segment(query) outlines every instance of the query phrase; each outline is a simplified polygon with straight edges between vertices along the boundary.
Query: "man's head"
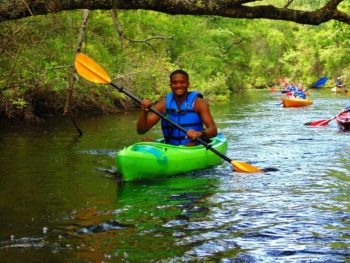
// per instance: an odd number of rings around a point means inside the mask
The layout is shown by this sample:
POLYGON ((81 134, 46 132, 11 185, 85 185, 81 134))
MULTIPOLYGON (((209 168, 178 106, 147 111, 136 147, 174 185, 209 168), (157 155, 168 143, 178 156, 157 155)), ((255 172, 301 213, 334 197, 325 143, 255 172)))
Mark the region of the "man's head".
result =
POLYGON ((178 74, 180 74, 186 77, 189 82, 189 76, 187 72, 181 69, 178 69, 174 71, 170 74, 170 82, 171 82, 173 75, 178 74))
POLYGON ((303 86, 300 82, 298 85, 298 90, 302 90, 303 88, 303 86))
POLYGON ((170 74, 170 86, 174 95, 179 96, 183 96, 187 94, 189 86, 190 86, 188 73, 183 70, 179 69, 174 71, 170 74))

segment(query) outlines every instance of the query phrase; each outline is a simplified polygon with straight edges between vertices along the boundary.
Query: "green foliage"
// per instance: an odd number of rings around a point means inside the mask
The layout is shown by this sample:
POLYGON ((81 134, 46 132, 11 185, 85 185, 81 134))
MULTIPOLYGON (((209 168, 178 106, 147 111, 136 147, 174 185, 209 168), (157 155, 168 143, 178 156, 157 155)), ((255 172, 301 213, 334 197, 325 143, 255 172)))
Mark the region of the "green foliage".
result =
POLYGON ((27 102, 22 98, 17 98, 13 99, 11 98, 10 100, 11 104, 15 106, 18 109, 22 110, 30 104, 27 102))
MULTIPOLYGON (((82 52, 86 53, 104 67, 113 79, 142 98, 146 97, 156 101, 169 91, 169 75, 174 69, 182 68, 190 73, 191 89, 201 91, 212 102, 228 99, 230 93, 247 89, 266 87, 275 83, 283 76, 296 82, 312 83, 322 76, 334 77, 342 75, 344 82, 350 81, 350 67, 349 46, 350 30, 348 26, 337 22, 330 22, 317 27, 313 26, 298 25, 294 23, 264 20, 231 19, 219 17, 172 16, 160 13, 141 10, 119 11, 118 16, 126 37, 126 49, 122 48, 110 11, 90 11, 82 52), (171 39, 158 38, 155 36, 172 37, 171 39)), ((50 91, 48 96, 54 95, 64 99, 72 69, 73 58, 77 45, 77 38, 82 17, 82 11, 72 11, 59 14, 32 17, 16 21, 3 22, 0 31, 0 93, 1 103, 9 103, 20 108, 29 107, 29 96, 50 91)), ((125 99, 124 95, 111 88, 102 88, 81 79, 74 86, 74 103, 81 109, 92 107, 113 108, 116 100, 125 99)), ((313 10, 325 3, 321 1, 293 1, 293 5, 305 10, 313 10)), ((350 10, 350 4, 342 2, 341 9, 350 10)), ((279 0, 273 3, 282 6, 286 1, 279 0)), ((268 4, 272 1, 262 1, 258 4, 268 4)))
POLYGON ((222 73, 217 73, 217 74, 209 78, 209 80, 204 83, 200 83, 198 84, 200 88, 196 89, 203 93, 204 97, 211 101, 227 101, 231 92, 226 87, 226 76, 222 73))

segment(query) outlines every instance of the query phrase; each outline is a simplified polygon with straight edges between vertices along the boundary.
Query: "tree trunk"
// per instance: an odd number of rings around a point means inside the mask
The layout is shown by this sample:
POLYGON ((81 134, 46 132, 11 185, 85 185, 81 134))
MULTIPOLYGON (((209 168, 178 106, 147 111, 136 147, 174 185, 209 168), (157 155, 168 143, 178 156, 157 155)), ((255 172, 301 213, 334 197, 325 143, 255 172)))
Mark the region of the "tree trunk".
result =
POLYGON ((122 48, 123 49, 125 49, 126 45, 125 47, 125 41, 123 33, 123 29, 119 22, 117 11, 117 9, 113 9, 112 8, 111 13, 113 20, 114 23, 118 33, 122 48))
POLYGON ((71 103, 74 87, 75 80, 79 78, 78 77, 76 70, 74 66, 74 61, 76 56, 81 50, 83 42, 83 40, 86 34, 86 27, 88 19, 89 14, 89 10, 86 8, 83 12, 83 19, 80 28, 78 37, 77 48, 75 53, 71 71, 69 76, 68 87, 66 96, 66 100, 63 115, 67 115, 67 113, 68 113, 72 121, 78 132, 80 137, 84 134, 77 124, 72 114, 71 109, 71 103))
POLYGON ((80 28, 78 37, 77 48, 75 53, 71 72, 69 76, 68 89, 67 88, 66 100, 64 110, 64 115, 71 110, 70 109, 71 101, 73 93, 74 85, 76 79, 78 78, 76 70, 74 66, 74 61, 76 56, 81 50, 83 42, 83 40, 86 34, 86 27, 88 19, 89 14, 89 10, 85 9, 83 13, 83 19, 80 28))

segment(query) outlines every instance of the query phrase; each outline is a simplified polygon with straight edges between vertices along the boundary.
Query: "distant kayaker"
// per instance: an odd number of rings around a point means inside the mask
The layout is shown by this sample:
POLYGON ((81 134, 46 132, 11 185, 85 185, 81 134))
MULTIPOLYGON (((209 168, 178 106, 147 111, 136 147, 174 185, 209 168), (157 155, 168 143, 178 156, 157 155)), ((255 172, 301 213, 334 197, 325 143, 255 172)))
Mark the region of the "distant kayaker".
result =
POLYGON ((293 92, 297 91, 297 88, 295 84, 293 83, 291 83, 289 90, 289 91, 293 92))
POLYGON ((286 83, 288 84, 286 85, 284 90, 281 92, 287 95, 288 96, 292 96, 293 94, 297 89, 297 88, 294 83, 289 83, 291 84, 286 83))
POLYGON ((141 112, 137 124, 137 131, 139 134, 143 134, 150 130, 161 118, 157 115, 149 110, 151 106, 163 114, 169 119, 183 127, 187 130, 187 135, 183 132, 164 119, 162 119, 161 124, 164 137, 166 143, 174 145, 183 145, 190 146, 197 145, 195 138, 200 137, 205 140, 206 140, 217 135, 217 128, 210 111, 208 102, 204 100, 202 94, 194 91, 190 92, 188 90, 190 86, 189 77, 188 73, 180 69, 170 73, 170 87, 172 91, 164 97, 158 102, 153 104, 149 99, 143 99, 141 105, 141 112))
POLYGON ((302 99, 306 99, 306 92, 304 91, 302 83, 299 83, 297 87, 297 89, 293 94, 294 97, 302 99))
POLYGON ((343 85, 340 77, 337 77, 336 82, 335 84, 337 88, 343 88, 343 85))

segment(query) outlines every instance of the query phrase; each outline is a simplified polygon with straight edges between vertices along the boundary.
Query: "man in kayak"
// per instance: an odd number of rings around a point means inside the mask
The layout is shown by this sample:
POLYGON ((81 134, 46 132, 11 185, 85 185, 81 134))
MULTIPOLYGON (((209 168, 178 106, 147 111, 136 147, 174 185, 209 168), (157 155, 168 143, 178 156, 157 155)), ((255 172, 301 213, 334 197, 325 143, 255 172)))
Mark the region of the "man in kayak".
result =
POLYGON ((281 93, 284 93, 288 96, 292 96, 295 91, 296 93, 297 89, 297 88, 294 83, 290 83, 292 84, 289 84, 285 91, 281 93))
POLYGON ((208 102, 204 100, 202 94, 198 92, 188 92, 190 85, 188 73, 182 70, 176 70, 170 74, 170 87, 172 91, 164 97, 158 102, 153 104, 149 99, 143 99, 141 105, 141 112, 137 124, 137 130, 138 134, 143 134, 150 130, 161 118, 156 114, 148 110, 151 106, 163 114, 167 118, 178 124, 187 130, 186 134, 170 123, 166 120, 162 119, 161 124, 164 137, 166 143, 174 145, 183 145, 190 146, 197 145, 195 139, 199 137, 206 140, 217 135, 217 128, 210 111, 208 102))
POLYGON ((290 91, 293 92, 295 92, 297 90, 297 86, 293 83, 291 83, 290 87, 290 91))
POLYGON ((303 88, 303 85, 300 83, 299 82, 297 90, 293 93, 293 96, 297 98, 304 99, 306 99, 306 93, 303 88))
POLYGON ((335 84, 337 88, 343 88, 343 83, 342 85, 341 78, 339 77, 337 77, 336 82, 336 84, 335 84))

